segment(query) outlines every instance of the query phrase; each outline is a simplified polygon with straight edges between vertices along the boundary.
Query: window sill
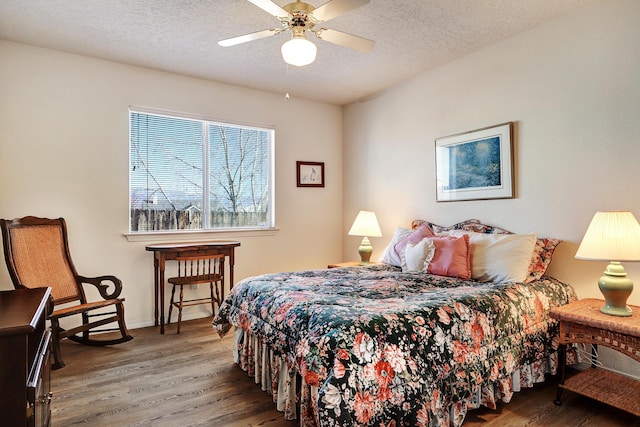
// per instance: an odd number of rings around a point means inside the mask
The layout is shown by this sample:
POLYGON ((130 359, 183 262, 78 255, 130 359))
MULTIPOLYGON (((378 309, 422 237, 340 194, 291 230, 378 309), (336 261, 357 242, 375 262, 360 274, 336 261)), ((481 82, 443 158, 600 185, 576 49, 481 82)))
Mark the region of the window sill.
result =
POLYGON ((232 230, 228 229, 222 230, 208 230, 184 231, 186 230, 174 231, 142 232, 138 233, 123 233, 123 236, 130 242, 180 242, 187 241, 192 242, 205 241, 209 241, 213 239, 225 239, 230 240, 242 237, 263 237, 276 235, 279 230, 278 228, 266 228, 264 229, 238 229, 232 230))

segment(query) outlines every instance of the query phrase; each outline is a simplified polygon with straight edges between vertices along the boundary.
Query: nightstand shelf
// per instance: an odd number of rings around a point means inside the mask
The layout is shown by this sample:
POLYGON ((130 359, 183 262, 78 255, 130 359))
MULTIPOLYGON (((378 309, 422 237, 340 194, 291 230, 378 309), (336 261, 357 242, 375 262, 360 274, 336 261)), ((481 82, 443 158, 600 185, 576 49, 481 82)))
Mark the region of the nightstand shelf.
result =
POLYGON ((594 346, 601 345, 611 348, 640 362, 640 307, 632 307, 633 315, 629 317, 621 317, 604 314, 598 311, 605 301, 594 299, 585 299, 552 310, 550 316, 560 322, 560 382, 555 403, 560 406, 562 391, 566 389, 640 416, 640 381, 602 368, 596 368, 595 365, 568 378, 566 376, 566 345, 573 343, 586 343, 594 346))
POLYGON ((560 388, 571 391, 624 410, 640 417, 640 399, 638 399, 640 392, 640 383, 634 379, 617 373, 612 371, 600 368, 589 368, 566 379, 560 388))
POLYGON ((376 262, 372 262, 368 264, 363 264, 362 265, 360 261, 349 261, 351 262, 347 262, 335 263, 329 264, 327 268, 331 268, 350 267, 357 267, 371 265, 377 264, 376 262))

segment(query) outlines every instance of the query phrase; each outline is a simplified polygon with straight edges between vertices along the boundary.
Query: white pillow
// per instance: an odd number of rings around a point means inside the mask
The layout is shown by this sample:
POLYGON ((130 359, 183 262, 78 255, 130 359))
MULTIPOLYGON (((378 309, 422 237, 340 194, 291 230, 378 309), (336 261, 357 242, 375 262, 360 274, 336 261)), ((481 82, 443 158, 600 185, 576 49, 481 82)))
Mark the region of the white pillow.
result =
POLYGON ((400 258, 396 252, 394 248, 397 243, 409 234, 414 231, 410 229, 401 228, 397 228, 393 237, 391 241, 387 246, 380 257, 379 262, 385 263, 399 267, 401 266, 402 262, 400 258))
POLYGON ((425 271, 433 258, 435 251, 435 246, 432 240, 427 237, 417 243, 408 242, 404 250, 401 255, 402 264, 401 265, 403 272, 414 272, 425 271))
POLYGON ((479 281, 504 282, 521 282, 526 279, 536 241, 536 234, 493 234, 470 232, 459 230, 453 230, 448 235, 455 236, 460 236, 467 233, 470 238, 469 242, 471 250, 472 278, 479 281))

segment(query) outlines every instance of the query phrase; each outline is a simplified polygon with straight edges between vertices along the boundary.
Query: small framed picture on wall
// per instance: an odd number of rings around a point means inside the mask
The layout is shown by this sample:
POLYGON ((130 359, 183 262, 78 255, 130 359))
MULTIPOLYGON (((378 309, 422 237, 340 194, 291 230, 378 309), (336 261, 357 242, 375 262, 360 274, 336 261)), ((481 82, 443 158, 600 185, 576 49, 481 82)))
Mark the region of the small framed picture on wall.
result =
POLYGON ((297 187, 324 187, 325 183, 324 162, 318 162, 296 161, 297 187))

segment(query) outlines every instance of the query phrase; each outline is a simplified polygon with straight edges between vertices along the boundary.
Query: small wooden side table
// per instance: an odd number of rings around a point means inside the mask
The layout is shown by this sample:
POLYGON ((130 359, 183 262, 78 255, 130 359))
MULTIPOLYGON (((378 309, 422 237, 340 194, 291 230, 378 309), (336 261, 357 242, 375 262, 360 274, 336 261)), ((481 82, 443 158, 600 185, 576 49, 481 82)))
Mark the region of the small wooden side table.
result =
POLYGON ((592 367, 566 378, 566 345, 572 343, 585 343, 592 344, 594 349, 601 345, 611 348, 640 362, 640 307, 631 306, 633 312, 631 317, 623 317, 608 315, 598 311, 604 304, 604 300, 594 299, 585 299, 551 310, 550 316, 560 322, 560 350, 559 355, 560 377, 555 404, 561 406, 561 394, 564 389, 572 391, 618 408, 640 417, 640 381, 602 368, 595 368, 595 350, 592 358, 592 367))
POLYGON ((377 264, 376 262, 372 262, 368 264, 363 264, 362 265, 360 261, 349 261, 351 262, 347 262, 335 263, 329 264, 327 268, 351 267, 357 267, 369 265, 377 264))

